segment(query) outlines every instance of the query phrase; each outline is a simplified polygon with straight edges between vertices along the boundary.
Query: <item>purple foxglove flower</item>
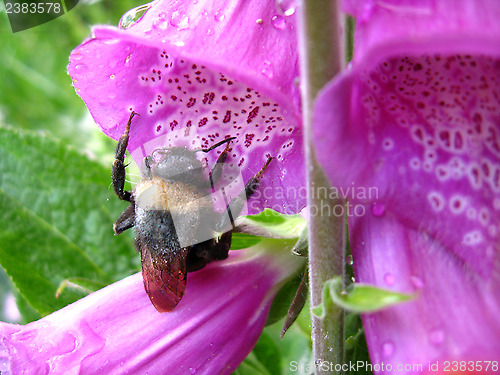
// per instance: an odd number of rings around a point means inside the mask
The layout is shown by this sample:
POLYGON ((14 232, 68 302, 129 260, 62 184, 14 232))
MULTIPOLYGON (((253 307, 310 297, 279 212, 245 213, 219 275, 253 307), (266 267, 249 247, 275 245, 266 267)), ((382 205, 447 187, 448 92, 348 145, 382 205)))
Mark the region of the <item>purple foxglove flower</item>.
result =
POLYGON ((0 371, 2 375, 37 374, 230 374, 248 354, 258 340, 266 320, 270 305, 279 285, 296 271, 301 262, 286 252, 280 254, 243 250, 231 254, 229 259, 221 263, 212 264, 197 272, 191 273, 186 295, 173 312, 162 314, 157 312, 144 291, 141 274, 136 274, 100 290, 66 307, 39 320, 23 326, 0 322, 0 371))
MULTIPOLYGON (((357 281, 408 293, 419 293, 415 300, 376 313, 364 315, 363 320, 371 359, 374 364, 386 363, 385 373, 415 373, 436 371, 427 367, 438 362, 440 372, 444 370, 445 361, 500 360, 500 249, 499 245, 500 197, 500 2, 471 0, 373 1, 344 1, 347 11, 357 18, 353 65, 326 86, 318 98, 315 109, 315 136, 318 158, 332 182, 351 204, 350 237, 357 281)), ((495 373, 499 367, 487 369, 483 361, 482 372, 495 373)))
MULTIPOLYGON (((181 146, 192 148, 207 147, 229 136, 236 136, 231 153, 231 161, 239 166, 245 182, 260 169, 270 155, 276 158, 265 173, 276 178, 263 179, 260 191, 255 195, 247 213, 256 213, 266 206, 285 213, 297 213, 305 205, 305 194, 296 193, 304 184, 299 90, 296 83, 298 68, 294 8, 277 5, 275 0, 242 1, 228 0, 171 1, 155 1, 128 13, 121 19, 120 28, 104 26, 94 27, 91 37, 72 52, 68 69, 77 93, 82 97, 96 122, 105 134, 115 139, 120 138, 132 110, 140 114, 136 126, 132 126, 129 147, 133 158, 140 165, 143 157, 160 147, 181 146), (293 199, 283 199, 286 193, 293 199)), ((212 165, 218 156, 207 154, 207 162, 212 165)))

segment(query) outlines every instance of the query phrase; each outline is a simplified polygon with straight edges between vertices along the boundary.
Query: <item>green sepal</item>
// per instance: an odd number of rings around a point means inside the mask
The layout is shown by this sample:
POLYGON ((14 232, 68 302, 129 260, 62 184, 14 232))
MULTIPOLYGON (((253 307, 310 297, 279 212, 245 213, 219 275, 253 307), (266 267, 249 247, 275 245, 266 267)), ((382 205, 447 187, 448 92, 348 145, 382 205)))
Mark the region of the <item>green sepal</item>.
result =
POLYGON ((267 208, 258 214, 242 217, 238 219, 237 224, 242 232, 252 234, 258 236, 272 238, 299 238, 307 224, 306 220, 299 214, 291 215, 282 214, 271 209, 267 208))
POLYGON ((407 294, 396 292, 366 284, 358 283, 353 283, 348 287, 346 292, 342 292, 342 285, 340 277, 328 280, 325 284, 323 291, 323 300, 321 304, 313 308, 313 313, 321 318, 325 316, 325 309, 332 303, 337 305, 349 311, 360 313, 374 312, 391 306, 397 304, 409 301, 415 298, 416 294, 407 294))

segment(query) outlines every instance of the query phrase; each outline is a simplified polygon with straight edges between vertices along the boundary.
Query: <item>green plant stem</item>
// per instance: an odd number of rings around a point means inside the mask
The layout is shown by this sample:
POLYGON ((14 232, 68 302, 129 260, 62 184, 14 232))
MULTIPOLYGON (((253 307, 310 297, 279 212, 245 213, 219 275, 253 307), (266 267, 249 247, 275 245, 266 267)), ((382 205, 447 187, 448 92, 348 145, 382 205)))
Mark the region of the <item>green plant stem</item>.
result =
MULTIPOLYGON (((328 194, 318 194, 329 190, 331 186, 322 169, 317 162, 312 141, 312 119, 315 98, 322 87, 341 70, 343 63, 343 46, 340 35, 341 25, 337 0, 301 0, 300 7, 299 39, 301 51, 301 77, 307 174, 309 217, 309 269, 311 300, 311 308, 321 303, 323 286, 327 280, 339 276, 344 280, 345 270, 345 217, 333 214, 345 206, 342 199, 330 199, 328 194)), ((332 373, 331 368, 337 363, 343 363, 344 353, 344 311, 336 306, 328 306, 325 317, 321 319, 312 314, 312 339, 316 374, 332 373), (328 370, 318 364, 327 364, 328 370)))

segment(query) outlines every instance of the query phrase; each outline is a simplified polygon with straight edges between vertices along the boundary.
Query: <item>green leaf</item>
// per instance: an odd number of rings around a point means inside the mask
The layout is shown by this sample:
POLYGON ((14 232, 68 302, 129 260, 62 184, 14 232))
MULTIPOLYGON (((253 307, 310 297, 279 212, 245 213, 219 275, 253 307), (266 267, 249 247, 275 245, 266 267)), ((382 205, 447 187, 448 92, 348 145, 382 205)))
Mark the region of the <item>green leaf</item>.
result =
POLYGON ((345 345, 345 349, 350 350, 354 347, 356 340, 363 332, 363 328, 361 320, 359 314, 355 313, 345 313, 345 338, 346 336, 345 345))
POLYGON ((304 374, 304 372, 293 370, 296 369, 313 368, 310 364, 312 359, 310 338, 303 335, 296 325, 292 326, 283 339, 280 339, 280 333, 283 323, 283 319, 275 324, 265 327, 261 338, 254 349, 233 374, 236 375, 251 375, 258 374, 283 375, 293 373, 304 374))
POLYGON ((287 239, 298 238, 299 240, 293 250, 297 255, 303 256, 302 252, 307 255, 307 222, 299 215, 288 215, 282 214, 271 209, 266 208, 260 214, 239 217, 237 229, 233 234, 232 239, 231 250, 237 250, 247 248, 258 244, 262 239, 269 238, 276 238, 287 239))
POLYGON ((328 280, 325 284, 323 288, 322 295, 322 299, 320 304, 312 308, 312 313, 321 319, 322 319, 330 312, 334 309, 336 309, 336 307, 330 295, 329 284, 329 282, 332 280, 328 280))
POLYGON ((299 238, 307 224, 306 220, 300 215, 285 215, 268 208, 267 208, 260 213, 256 215, 247 216, 242 219, 243 224, 258 228, 257 233, 258 234, 264 237, 293 238, 299 238), (259 233, 261 230, 262 234, 259 233))
POLYGON ((77 7, 54 20, 28 30, 13 34, 10 27, 5 10, 0 12, 3 20, 0 24, 2 59, 0 90, 1 121, 26 129, 38 130, 44 128, 67 142, 81 146, 90 146, 88 142, 100 136, 95 127, 93 121, 89 121, 91 127, 82 126, 81 117, 88 112, 82 100, 75 94, 75 90, 67 73, 68 57, 71 51, 89 35, 91 25, 106 23, 117 25, 120 18, 127 10, 138 5, 137 0, 122 0, 114 2, 99 1, 87 2, 80 1, 77 7))
POLYGON ((297 275, 285 283, 280 289, 273 300, 267 320, 265 325, 270 325, 275 323, 286 315, 291 304, 296 294, 298 288, 302 279, 302 274, 298 273, 297 275))
POLYGON ((324 316, 325 310, 331 302, 349 311, 360 313, 371 312, 383 309, 393 305, 409 301, 417 296, 397 292, 360 283, 354 283, 349 286, 347 293, 342 291, 342 286, 340 277, 326 281, 324 288, 322 304, 314 309, 315 314, 320 317, 324 316))
MULTIPOLYGON (((345 363, 362 363, 366 364, 371 363, 370 360, 363 328, 362 322, 358 313, 347 313, 345 317, 345 330, 346 334, 345 349, 345 363)), ((350 369, 346 373, 346 375, 359 375, 359 369, 350 369)), ((367 368, 363 368, 363 373, 367 375, 371 374, 374 372, 369 372, 367 368)))
MULTIPOLYGON (((294 324, 291 329, 295 328, 299 332, 305 337, 309 340, 311 340, 312 329, 311 322, 311 313, 309 303, 309 299, 308 299, 302 311, 294 324)), ((289 335, 290 329, 285 336, 285 340, 287 335, 289 335)))
POLYGON ((21 294, 40 314, 45 315, 81 297, 83 293, 72 290, 66 291, 56 299, 56 290, 65 279, 80 278, 94 280, 105 285, 138 270, 139 258, 133 249, 131 238, 113 236, 112 224, 126 206, 113 196, 110 186, 109 169, 83 156, 54 139, 41 133, 22 132, 0 126, 0 218, 3 224, 0 230, 0 264, 6 271, 21 294))
POLYGON ((253 352, 256 357, 263 366, 265 367, 269 374, 278 374, 282 373, 281 366, 281 361, 279 360, 281 356, 280 351, 277 345, 267 333, 263 332, 258 342, 254 348, 253 352))
POLYGON ((18 290, 14 288, 13 293, 15 297, 16 303, 21 316, 21 321, 15 323, 25 324, 39 319, 43 316, 39 312, 35 310, 19 292, 18 290))
POLYGON ((251 235, 246 233, 240 233, 236 232, 232 234, 231 246, 230 250, 239 250, 248 248, 258 244, 263 238, 258 236, 251 235))
POLYGON ((281 374, 281 366, 279 349, 271 338, 265 333, 263 333, 253 350, 233 373, 235 375, 270 375, 281 374))

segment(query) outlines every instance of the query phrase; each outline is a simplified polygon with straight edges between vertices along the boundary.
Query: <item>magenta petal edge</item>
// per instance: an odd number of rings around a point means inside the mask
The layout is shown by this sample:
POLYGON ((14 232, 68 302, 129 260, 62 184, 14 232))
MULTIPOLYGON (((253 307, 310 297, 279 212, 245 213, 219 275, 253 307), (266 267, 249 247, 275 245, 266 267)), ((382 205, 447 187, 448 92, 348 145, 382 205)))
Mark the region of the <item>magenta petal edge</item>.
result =
POLYGON ((314 135, 317 157, 334 186, 347 194, 350 204, 358 208, 349 219, 350 241, 357 281, 408 293, 417 292, 419 297, 414 301, 363 316, 366 337, 372 362, 390 364, 393 370, 375 373, 399 373, 398 365, 423 365, 423 370, 412 373, 429 373, 428 363, 451 361, 498 360, 500 351, 500 325, 495 316, 500 306, 500 226, 500 92, 497 85, 500 80, 500 3, 492 1, 368 1, 344 1, 345 8, 356 16, 355 52, 352 64, 321 91, 316 103, 314 117, 314 135))

